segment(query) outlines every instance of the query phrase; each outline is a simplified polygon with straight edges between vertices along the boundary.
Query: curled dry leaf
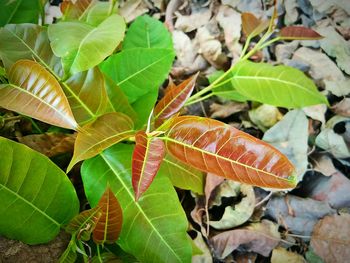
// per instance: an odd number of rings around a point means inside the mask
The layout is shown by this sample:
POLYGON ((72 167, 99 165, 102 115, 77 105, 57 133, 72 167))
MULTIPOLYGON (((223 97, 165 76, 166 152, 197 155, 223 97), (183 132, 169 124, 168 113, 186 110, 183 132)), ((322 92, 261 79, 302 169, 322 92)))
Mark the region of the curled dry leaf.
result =
POLYGON ((88 241, 90 238, 90 236, 101 216, 102 215, 101 208, 97 206, 95 208, 83 211, 74 217, 65 228, 66 232, 77 236, 77 239, 80 239, 84 241, 88 241))
POLYGON ((169 130, 164 138, 168 152, 179 160, 202 171, 209 172, 236 181, 262 187, 283 189, 295 187, 295 169, 288 159, 276 149, 264 142, 254 137, 221 122, 215 120, 193 116, 183 116, 181 117, 175 117, 170 125, 169 130))
POLYGON ((49 133, 43 134, 34 134, 21 137, 17 137, 18 141, 39 152, 49 157, 52 157, 61 154, 69 152, 73 152, 75 139, 77 134, 71 134, 49 133))
POLYGON ((69 129, 78 129, 78 125, 74 118, 68 101, 61 87, 55 78, 42 66, 36 62, 28 60, 18 60, 11 68, 8 74, 9 84, 0 84, 0 106, 7 109, 12 110, 53 125, 69 129))
POLYGON ((157 104, 154 110, 154 113, 156 126, 159 126, 167 119, 178 112, 183 106, 191 94, 193 90, 199 73, 198 73, 187 79, 177 86, 170 82, 165 95, 157 104))
POLYGON ((282 247, 277 247, 279 248, 275 248, 272 252, 271 263, 278 263, 282 262, 295 263, 306 263, 306 261, 301 255, 288 251, 284 248, 282 247))
POLYGON ((102 115, 93 122, 86 125, 82 127, 82 131, 78 133, 75 143, 74 149, 74 153, 71 161, 66 171, 70 171, 75 164, 80 161, 93 157, 101 152, 110 146, 127 138, 134 134, 134 125, 131 119, 126 115, 122 113, 113 112, 102 115))
POLYGON ((315 31, 309 28, 308 28, 301 26, 288 26, 283 28, 282 28, 279 33, 279 37, 282 39, 287 40, 315 40, 322 39, 323 37, 315 31))
POLYGON ((118 239, 122 226, 123 218, 122 214, 122 210, 118 201, 113 193, 108 186, 106 190, 99 201, 97 206, 100 207, 102 215, 101 216, 96 224, 95 228, 93 231, 93 239, 95 243, 100 244, 106 244, 104 243, 110 244, 114 243, 118 239))
POLYGON ((275 248, 279 243, 281 238, 278 229, 278 225, 271 222, 267 220, 262 220, 261 223, 257 223, 251 224, 244 228, 227 231, 221 233, 212 237, 210 241, 214 248, 214 252, 220 259, 224 259, 241 245, 244 245, 245 250, 249 252, 255 252, 260 254, 266 257, 270 254, 271 250, 275 248))
POLYGON ((132 158, 132 183, 135 194, 136 202, 140 197, 148 188, 151 184, 159 169, 162 161, 165 155, 165 148, 164 143, 161 139, 157 138, 148 137, 144 131, 139 131, 135 136, 136 145, 135 146, 132 158))
POLYGON ((314 227, 312 236, 311 241, 311 245, 316 254, 320 256, 326 263, 336 263, 347 262, 350 257, 350 252, 349 248, 350 244, 350 214, 342 214, 340 215, 336 215, 328 216, 320 220, 314 227))

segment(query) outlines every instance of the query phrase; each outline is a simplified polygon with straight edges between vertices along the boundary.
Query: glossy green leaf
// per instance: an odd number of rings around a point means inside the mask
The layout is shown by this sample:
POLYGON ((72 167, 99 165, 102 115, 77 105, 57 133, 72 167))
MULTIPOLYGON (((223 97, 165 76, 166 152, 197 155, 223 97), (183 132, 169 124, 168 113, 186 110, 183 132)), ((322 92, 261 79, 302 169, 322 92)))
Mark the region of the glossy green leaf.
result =
POLYGON ((123 217, 122 210, 118 201, 108 185, 106 190, 101 197, 97 205, 101 210, 102 214, 98 221, 94 230, 93 231, 93 239, 95 243, 100 244, 112 244, 116 242, 119 236, 122 227, 123 217))
POLYGON ((168 176, 171 181, 173 185, 181 189, 190 190, 198 194, 202 195, 204 190, 205 178, 204 173, 189 166, 168 155, 164 158, 160 168, 159 174, 160 173, 168 176))
POLYGON ((130 103, 136 112, 138 116, 136 127, 141 127, 146 123, 151 111, 155 105, 158 95, 158 88, 167 77, 172 65, 175 55, 170 34, 162 23, 155 19, 147 16, 143 16, 136 19, 131 25, 125 37, 122 52, 111 57, 101 64, 102 71, 112 79, 121 89, 127 96, 130 103))
POLYGON ((0 29, 0 57, 7 71, 9 71, 12 65, 17 61, 21 59, 27 59, 39 62, 48 70, 59 76, 63 75, 61 60, 53 54, 48 37, 47 28, 38 25, 30 24, 18 24, 20 25, 10 24, 0 29))
MULTIPOLYGON (((247 99, 243 95, 238 92, 232 84, 231 79, 233 76, 232 72, 231 74, 230 72, 225 78, 216 84, 212 90, 213 94, 222 98, 241 102, 247 101, 247 99)), ((214 81, 224 73, 223 71, 217 71, 210 76, 208 77, 210 84, 214 81)))
POLYGON ((154 138, 150 137, 143 131, 138 131, 135 136, 135 146, 132 158, 132 183, 135 194, 135 200, 138 201, 141 195, 148 189, 155 177, 158 171, 165 154, 165 147, 163 141, 158 138, 154 138))
POLYGON ((165 79, 171 67, 174 56, 174 53, 166 49, 155 49, 135 48, 123 51, 110 57, 100 65, 101 70, 117 84, 127 96, 130 103, 132 104, 144 95, 151 91, 156 90, 165 79))
POLYGON ((79 202, 73 186, 67 176, 53 163, 45 156, 36 152, 25 146, 0 137, 0 198, 1 202, 0 213, 0 234, 12 239, 20 240, 28 244, 46 243, 55 237, 59 232, 61 226, 69 222, 71 218, 77 214, 79 209, 79 202))
POLYGON ((122 231, 118 240, 118 243, 124 251, 133 255, 142 262, 191 262, 192 248, 186 233, 188 223, 180 204, 176 193, 167 177, 159 173, 156 177, 148 190, 141 197, 138 202, 135 202, 133 190, 131 182, 131 158, 133 149, 132 145, 118 144, 111 147, 98 156, 90 160, 85 161, 82 167, 82 175, 85 192, 91 205, 96 205, 107 184, 108 183, 118 199, 123 210, 123 215, 124 219, 122 231))
POLYGON ((250 135, 236 129, 224 123, 212 119, 193 116, 182 116, 173 118, 169 129, 164 138, 167 150, 174 157, 184 163, 202 171, 215 174, 232 180, 251 185, 269 188, 283 189, 295 187, 296 181, 295 169, 291 162, 280 152, 268 144, 250 135))
POLYGON ((105 76, 105 86, 107 91, 108 97, 109 98, 106 112, 110 111, 119 112, 120 112, 125 114, 130 117, 133 121, 137 120, 137 115, 134 109, 130 105, 126 96, 118 86, 107 76, 105 76))
POLYGON ((108 1, 104 2, 100 1, 93 1, 91 5, 89 6, 88 10, 86 10, 80 18, 79 20, 87 23, 91 25, 96 26, 103 22, 106 18, 112 15, 117 14, 118 9, 118 5, 115 3, 118 1, 108 1), (111 11, 111 3, 114 2, 114 6, 111 11))
POLYGON ((124 37, 125 23, 122 17, 118 15, 112 15, 97 26, 93 26, 83 22, 73 21, 75 22, 58 22, 60 23, 50 25, 48 30, 49 38, 51 42, 51 46, 55 55, 62 58, 62 61, 66 74, 69 72, 73 74, 90 69, 97 65, 113 52, 124 37))
POLYGON ((62 86, 65 93, 71 106, 73 114, 78 123, 82 125, 102 114, 105 112, 108 102, 108 100, 105 85, 105 80, 103 75, 97 66, 87 71, 77 73, 70 77, 62 86))
POLYGON ((65 128, 77 130, 78 126, 73 116, 67 99, 57 80, 42 66, 36 62, 29 60, 18 60, 11 68, 8 74, 9 84, 0 84, 0 106, 7 109, 18 112, 20 113, 53 125, 65 128))
POLYGON ((123 43, 123 50, 134 48, 157 48, 172 49, 173 47, 172 39, 170 33, 160 21, 147 15, 143 15, 136 18, 128 30, 123 43))
POLYGON ((304 73, 296 69, 286 66, 274 66, 264 63, 257 63, 246 61, 242 61, 233 68, 233 76, 231 80, 232 84, 239 93, 250 100, 272 105, 290 108, 301 107, 318 104, 328 104, 327 100, 317 89, 313 81, 304 75, 304 73))
POLYGON ((41 11, 41 6, 39 0, 0 0, 0 27, 8 24, 31 23, 38 23, 39 15, 41 11))
POLYGON ((66 171, 70 171, 71 169, 77 162, 93 157, 112 145, 126 139, 134 134, 134 125, 131 119, 127 115, 120 113, 115 112, 102 115, 93 122, 86 125, 82 127, 82 131, 78 133, 75 143, 74 152, 72 159, 66 171))
POLYGON ((70 234, 75 236, 78 240, 88 241, 90 238, 90 236, 100 218, 102 214, 101 209, 100 207, 96 207, 91 209, 83 211, 79 214, 74 217, 65 228, 66 232, 70 233, 70 234))

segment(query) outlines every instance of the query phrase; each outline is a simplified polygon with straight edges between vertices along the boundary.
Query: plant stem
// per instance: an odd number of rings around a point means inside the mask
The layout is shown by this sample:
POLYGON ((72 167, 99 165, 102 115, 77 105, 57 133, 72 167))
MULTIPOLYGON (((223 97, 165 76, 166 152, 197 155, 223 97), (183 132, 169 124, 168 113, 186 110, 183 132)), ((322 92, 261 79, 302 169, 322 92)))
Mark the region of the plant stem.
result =
POLYGON ((97 245, 97 256, 100 262, 103 263, 103 261, 100 254, 100 247, 101 246, 97 245))
POLYGON ((195 100, 193 100, 186 104, 186 106, 188 106, 199 102, 209 98, 215 95, 213 94, 215 93, 210 93, 206 95, 195 100))
POLYGON ((242 58, 247 50, 250 44, 251 38, 250 34, 247 38, 241 54, 240 58, 242 58))
POLYGON ((15 116, 11 117, 4 117, 3 119, 6 123, 6 121, 17 120, 23 118, 20 116, 15 116))
MULTIPOLYGON (((85 253, 86 252, 84 247, 82 243, 83 242, 78 241, 78 245, 79 247, 82 251, 83 252, 85 253)), ((84 263, 88 263, 88 259, 86 255, 82 253, 81 254, 83 258, 84 263)))

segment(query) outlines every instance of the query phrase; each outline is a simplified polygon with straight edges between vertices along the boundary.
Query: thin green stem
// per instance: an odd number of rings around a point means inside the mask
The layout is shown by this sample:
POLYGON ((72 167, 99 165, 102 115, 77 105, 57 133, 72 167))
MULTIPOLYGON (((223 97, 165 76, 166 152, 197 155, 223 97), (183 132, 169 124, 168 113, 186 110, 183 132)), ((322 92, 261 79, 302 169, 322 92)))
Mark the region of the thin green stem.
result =
POLYGON ((247 38, 241 54, 240 58, 242 58, 246 52, 250 44, 251 40, 251 36, 249 35, 247 38))
POLYGON ((83 258, 84 263, 88 263, 89 261, 88 257, 86 256, 86 252, 84 247, 81 241, 78 241, 78 245, 82 252, 83 252, 85 253, 81 253, 81 254, 83 258))
POLYGON ((260 49, 262 49, 272 44, 273 43, 278 41, 282 39, 279 37, 275 37, 277 38, 274 38, 266 42, 261 45, 260 49))
POLYGON ((215 95, 213 94, 215 93, 210 93, 206 95, 195 100, 193 100, 190 102, 185 105, 188 106, 199 102, 207 99, 215 95))
POLYGON ((100 254, 100 247, 101 246, 97 245, 97 256, 100 262, 103 263, 103 261, 100 254))

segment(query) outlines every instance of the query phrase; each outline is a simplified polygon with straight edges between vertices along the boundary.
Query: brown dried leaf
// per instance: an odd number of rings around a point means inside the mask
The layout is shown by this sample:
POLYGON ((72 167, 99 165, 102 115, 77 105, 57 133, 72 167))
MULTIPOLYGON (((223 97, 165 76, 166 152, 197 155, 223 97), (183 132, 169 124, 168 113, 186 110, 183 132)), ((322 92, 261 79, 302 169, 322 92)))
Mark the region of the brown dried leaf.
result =
POLYGON ((215 250, 215 254, 222 260, 235 250, 241 245, 244 245, 246 251, 251 252, 255 252, 260 254, 266 257, 270 254, 271 250, 275 248, 279 243, 281 238, 278 230, 278 226, 270 221, 266 220, 262 220, 261 223, 257 223, 251 224, 244 228, 223 232, 211 238, 211 242, 215 250))
POLYGON ((328 216, 320 220, 315 226, 313 230, 313 234, 311 240, 311 245, 316 254, 318 255, 327 263, 347 262, 350 257, 350 214, 342 214, 340 215, 336 215, 328 216))
POLYGON ((258 35, 264 31, 269 25, 269 21, 261 21, 260 19, 256 18, 254 14, 248 12, 244 12, 241 16, 242 20, 242 27, 243 31, 246 36, 254 37, 258 35))
POLYGON ((334 112, 338 115, 346 117, 350 117, 350 98, 345 98, 338 103, 331 107, 334 112))
POLYGON ((248 110, 248 105, 247 103, 233 102, 229 102, 222 105, 223 104, 220 104, 214 103, 210 105, 210 109, 211 113, 212 113, 210 117, 213 118, 224 118, 228 117, 233 114, 239 112, 243 111, 248 110))
POLYGON ((288 26, 281 29, 279 35, 281 39, 288 40, 315 40, 322 39, 323 37, 315 31, 309 28, 308 28, 301 26, 288 26))
POLYGON ((49 157, 52 157, 61 154, 69 152, 73 152, 75 139, 77 134, 70 134, 48 133, 44 134, 37 134, 29 135, 21 137, 17 137, 18 141, 39 152, 49 157))

